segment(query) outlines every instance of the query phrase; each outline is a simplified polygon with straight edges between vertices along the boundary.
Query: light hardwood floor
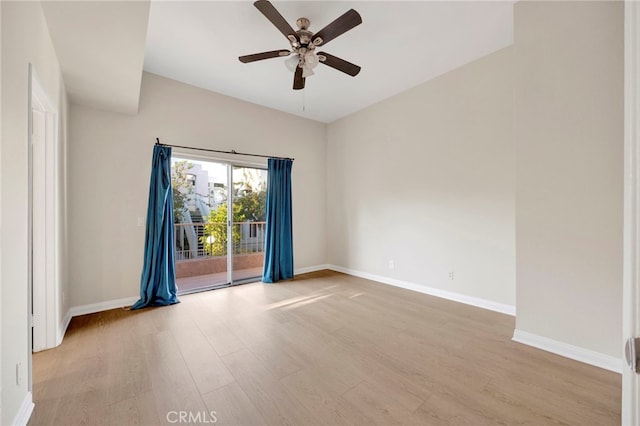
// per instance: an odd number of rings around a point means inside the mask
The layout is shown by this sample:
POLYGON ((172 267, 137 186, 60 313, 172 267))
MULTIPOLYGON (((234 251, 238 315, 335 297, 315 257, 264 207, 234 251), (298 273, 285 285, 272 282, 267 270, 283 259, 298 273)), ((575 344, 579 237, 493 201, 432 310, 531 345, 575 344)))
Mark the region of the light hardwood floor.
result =
POLYGON ((74 318, 61 347, 33 355, 35 410, 29 425, 176 424, 181 411, 196 424, 279 425, 362 425, 383 424, 439 425, 528 424, 619 425, 621 376, 510 341, 515 323, 512 317, 324 270, 297 277, 294 281, 270 285, 256 283, 181 297, 179 305, 135 311, 115 310, 74 318))

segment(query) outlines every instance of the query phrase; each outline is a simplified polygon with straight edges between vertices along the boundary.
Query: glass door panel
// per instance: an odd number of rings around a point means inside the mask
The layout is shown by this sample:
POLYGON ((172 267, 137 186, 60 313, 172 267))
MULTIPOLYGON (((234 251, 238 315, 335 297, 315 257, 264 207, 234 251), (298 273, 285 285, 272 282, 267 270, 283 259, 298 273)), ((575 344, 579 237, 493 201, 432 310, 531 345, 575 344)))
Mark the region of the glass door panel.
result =
POLYGON ((232 254, 232 283, 240 283, 259 280, 262 276, 264 261, 264 242, 266 219, 267 170, 259 168, 232 166, 232 186, 233 190, 231 227, 232 243, 230 247, 232 254))
POLYGON ((175 241, 176 273, 179 294, 190 293, 228 285, 230 281, 228 265, 227 232, 228 173, 226 164, 209 161, 194 160, 172 156, 172 182, 174 201, 175 241))

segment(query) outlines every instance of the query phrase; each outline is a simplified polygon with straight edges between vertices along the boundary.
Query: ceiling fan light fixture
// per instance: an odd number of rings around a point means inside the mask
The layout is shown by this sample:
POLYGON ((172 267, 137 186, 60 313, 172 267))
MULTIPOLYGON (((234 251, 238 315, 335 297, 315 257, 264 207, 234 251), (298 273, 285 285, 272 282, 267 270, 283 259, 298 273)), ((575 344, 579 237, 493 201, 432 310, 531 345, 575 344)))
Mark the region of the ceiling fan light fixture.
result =
POLYGON ((284 61, 284 63, 286 67, 289 71, 294 72, 298 66, 300 61, 299 60, 298 54, 293 54, 284 61))
POLYGON ((308 51, 304 56, 304 58, 305 66, 311 69, 315 68, 318 64, 319 60, 318 56, 312 51, 308 51))

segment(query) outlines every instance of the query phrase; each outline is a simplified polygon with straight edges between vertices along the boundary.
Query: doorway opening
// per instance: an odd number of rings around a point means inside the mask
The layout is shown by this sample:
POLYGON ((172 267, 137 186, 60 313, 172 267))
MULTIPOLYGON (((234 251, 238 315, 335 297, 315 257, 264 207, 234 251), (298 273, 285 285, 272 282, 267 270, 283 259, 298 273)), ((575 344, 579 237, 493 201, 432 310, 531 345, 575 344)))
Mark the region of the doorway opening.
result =
POLYGON ((266 210, 267 170, 259 167, 236 165, 224 162, 190 158, 179 154, 172 156, 172 181, 174 200, 175 244, 176 272, 178 293, 185 294, 222 287, 261 280, 264 261, 264 245, 266 210))

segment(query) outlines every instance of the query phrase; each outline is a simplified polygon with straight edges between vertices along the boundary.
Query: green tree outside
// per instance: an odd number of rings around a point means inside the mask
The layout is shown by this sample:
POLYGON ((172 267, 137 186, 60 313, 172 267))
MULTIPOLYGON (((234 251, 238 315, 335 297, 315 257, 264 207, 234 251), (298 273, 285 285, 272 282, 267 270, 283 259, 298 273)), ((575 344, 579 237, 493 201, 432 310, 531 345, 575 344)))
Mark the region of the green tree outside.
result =
POLYGON ((193 166, 193 164, 187 160, 182 160, 174 163, 172 169, 171 178, 173 197, 174 201, 173 205, 174 209, 174 223, 184 223, 184 212, 191 197, 193 196, 194 190, 192 183, 187 178, 188 172, 193 166))
MULTIPOLYGON (((211 211, 208 217, 208 222, 205 226, 205 234, 201 239, 205 251, 208 255, 215 256, 223 256, 227 254, 227 231, 226 227, 227 219, 227 205, 224 203, 214 210, 211 211)), ((248 221, 257 222, 265 221, 266 211, 266 191, 252 192, 234 199, 233 208, 233 223, 248 221)), ((239 225, 234 225, 232 231, 232 237, 235 249, 235 254, 240 254, 239 244, 241 237, 239 225)))
MULTIPOLYGON (((227 206, 225 202, 216 209, 211 211, 209 215, 207 223, 205 225, 205 235, 200 238, 206 253, 212 256, 223 256, 227 254, 227 206)), ((240 213, 240 209, 238 205, 234 205, 233 212, 233 222, 239 222, 244 221, 244 216, 240 213)), ((232 237, 235 247, 240 241, 240 231, 235 225, 232 230, 232 237)))
POLYGON ((259 192, 252 192, 234 199, 234 204, 239 205, 241 214, 243 215, 246 221, 262 222, 266 220, 266 191, 261 191, 259 192))

